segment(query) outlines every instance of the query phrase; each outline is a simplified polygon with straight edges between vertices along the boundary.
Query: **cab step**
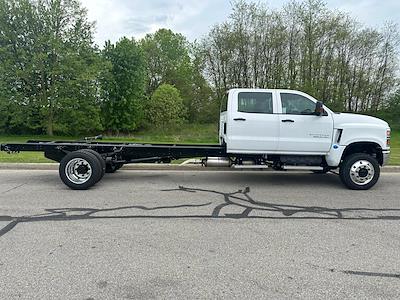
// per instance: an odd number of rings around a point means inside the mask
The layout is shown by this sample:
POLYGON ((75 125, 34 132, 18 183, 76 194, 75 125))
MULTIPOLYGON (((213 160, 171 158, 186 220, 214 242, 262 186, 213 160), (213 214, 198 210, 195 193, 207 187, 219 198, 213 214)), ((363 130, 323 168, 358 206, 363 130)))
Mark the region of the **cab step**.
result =
POLYGON ((253 169, 257 170, 262 169, 267 169, 270 167, 266 165, 232 165, 232 168, 237 169, 244 169, 249 170, 253 169))
POLYGON ((324 169, 323 167, 317 166, 283 166, 282 168, 285 170, 304 170, 319 171, 323 171, 324 169))

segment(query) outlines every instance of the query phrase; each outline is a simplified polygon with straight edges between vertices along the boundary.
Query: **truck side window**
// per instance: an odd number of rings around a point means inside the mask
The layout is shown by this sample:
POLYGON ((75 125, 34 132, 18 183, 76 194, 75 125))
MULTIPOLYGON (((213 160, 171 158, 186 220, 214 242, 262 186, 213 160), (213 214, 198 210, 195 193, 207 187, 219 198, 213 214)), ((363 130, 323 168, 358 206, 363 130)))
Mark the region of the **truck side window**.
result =
POLYGON ((297 94, 285 93, 281 93, 282 112, 283 114, 304 115, 312 115, 315 111, 316 104, 311 100, 303 96, 297 94))
POLYGON ((273 114, 273 104, 272 93, 256 92, 241 92, 238 96, 238 112, 250 113, 273 114))

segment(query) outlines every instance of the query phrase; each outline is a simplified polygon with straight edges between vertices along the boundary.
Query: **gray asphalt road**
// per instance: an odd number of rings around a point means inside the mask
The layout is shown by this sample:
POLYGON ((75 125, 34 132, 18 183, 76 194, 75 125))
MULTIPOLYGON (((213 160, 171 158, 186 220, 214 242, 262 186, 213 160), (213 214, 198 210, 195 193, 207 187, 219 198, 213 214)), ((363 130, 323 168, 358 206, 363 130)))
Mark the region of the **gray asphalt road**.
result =
POLYGON ((383 174, 381 180, 373 190, 362 192, 349 191, 343 187, 335 175, 316 175, 305 173, 290 173, 142 171, 123 171, 106 177, 93 189, 81 192, 68 190, 59 180, 56 171, 3 171, 0 176, 0 299, 87 299, 214 298, 335 299, 400 299, 400 174, 383 174))

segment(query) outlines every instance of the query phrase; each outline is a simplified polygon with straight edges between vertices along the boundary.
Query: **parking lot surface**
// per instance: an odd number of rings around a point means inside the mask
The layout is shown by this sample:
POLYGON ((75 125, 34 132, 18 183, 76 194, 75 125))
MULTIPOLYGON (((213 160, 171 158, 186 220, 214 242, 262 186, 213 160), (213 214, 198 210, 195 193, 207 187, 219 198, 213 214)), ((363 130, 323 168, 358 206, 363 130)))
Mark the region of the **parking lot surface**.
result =
POLYGON ((106 177, 89 191, 71 191, 60 182, 57 171, 0 170, 0 299, 185 299, 189 298, 206 299, 222 298, 227 299, 263 298, 286 299, 400 299, 400 173, 383 174, 377 185, 369 191, 351 191, 344 188, 335 174, 315 175, 310 173, 155 171, 120 171, 106 177))

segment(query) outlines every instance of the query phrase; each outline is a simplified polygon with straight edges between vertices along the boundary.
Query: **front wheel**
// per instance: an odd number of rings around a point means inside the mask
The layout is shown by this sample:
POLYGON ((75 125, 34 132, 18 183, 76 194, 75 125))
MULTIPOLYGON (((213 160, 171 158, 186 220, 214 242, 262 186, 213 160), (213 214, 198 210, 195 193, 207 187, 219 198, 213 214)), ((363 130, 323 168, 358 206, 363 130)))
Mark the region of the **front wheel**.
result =
POLYGON ((345 157, 340 168, 339 174, 343 184, 350 189, 357 190, 367 190, 373 187, 377 182, 380 176, 380 168, 379 164, 375 158, 370 155, 362 153, 357 153, 345 157))

